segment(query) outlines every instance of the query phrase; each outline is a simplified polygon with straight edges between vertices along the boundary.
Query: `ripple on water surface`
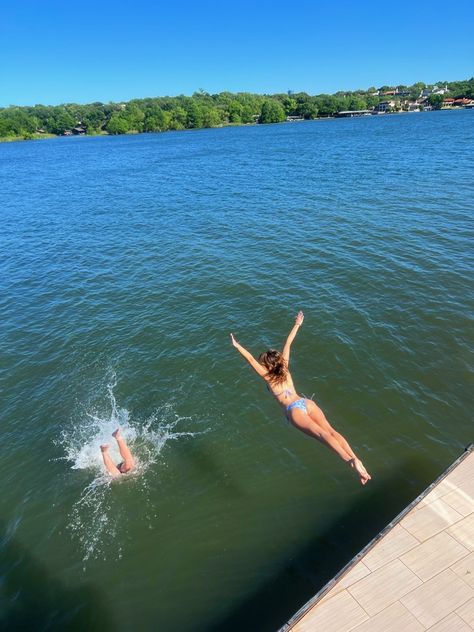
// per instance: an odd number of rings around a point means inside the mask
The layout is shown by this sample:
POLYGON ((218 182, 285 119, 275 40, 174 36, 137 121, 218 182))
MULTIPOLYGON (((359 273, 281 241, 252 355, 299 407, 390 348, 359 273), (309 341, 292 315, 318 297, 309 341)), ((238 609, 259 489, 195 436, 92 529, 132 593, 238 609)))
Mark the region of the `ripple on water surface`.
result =
MULTIPOLYGON (((251 612, 260 630, 275 629, 336 570, 334 553, 349 559, 356 544, 347 534, 359 533, 361 545, 391 518, 472 441, 473 261, 473 181, 474 111, 433 113, 107 138, 78 138, 0 145, 2 212, 0 239, 0 340, 2 391, 1 494, 2 514, 12 525, 7 540, 18 539, 68 586, 88 581, 103 591, 116 628, 177 630, 244 629, 239 614, 251 612), (338 430, 345 434, 374 477, 364 491, 333 454, 284 424, 280 410, 229 345, 229 330, 255 354, 269 346, 280 347, 299 308, 307 315, 292 352, 292 368, 298 390, 314 395, 338 430), (119 424, 139 461, 138 472, 114 484, 104 476, 100 447, 119 424), (332 543, 331 562, 314 542, 332 543), (259 607, 265 594, 272 594, 272 608, 259 607)), ((70 612, 83 608, 79 597, 70 612)))

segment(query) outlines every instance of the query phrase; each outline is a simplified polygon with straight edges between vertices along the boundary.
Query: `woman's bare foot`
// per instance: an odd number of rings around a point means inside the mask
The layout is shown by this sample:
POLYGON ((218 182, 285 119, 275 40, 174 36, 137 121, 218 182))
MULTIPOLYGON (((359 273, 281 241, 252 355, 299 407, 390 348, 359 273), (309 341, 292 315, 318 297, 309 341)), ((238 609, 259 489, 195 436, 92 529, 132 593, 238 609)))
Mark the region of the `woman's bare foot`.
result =
POLYGON ((364 485, 371 479, 371 477, 360 460, 356 458, 357 459, 352 459, 351 463, 351 467, 356 471, 359 477, 361 484, 364 485))
POLYGON ((119 439, 121 438, 121 432, 120 428, 117 428, 112 434, 113 437, 118 440, 119 439))
POLYGON ((103 453, 108 451, 109 447, 109 445, 107 444, 102 444, 100 447, 100 448, 102 452, 103 453))

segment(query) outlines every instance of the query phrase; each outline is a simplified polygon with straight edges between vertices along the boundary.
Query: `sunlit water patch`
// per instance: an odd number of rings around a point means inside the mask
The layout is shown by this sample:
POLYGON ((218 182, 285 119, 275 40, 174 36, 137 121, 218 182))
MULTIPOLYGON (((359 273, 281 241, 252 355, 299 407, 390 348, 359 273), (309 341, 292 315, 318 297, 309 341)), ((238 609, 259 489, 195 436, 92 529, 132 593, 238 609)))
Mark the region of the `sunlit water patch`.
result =
POLYGON ((65 459, 70 465, 72 470, 86 470, 92 477, 82 490, 70 513, 68 525, 74 539, 79 542, 83 551, 83 562, 93 558, 121 557, 126 539, 129 520, 122 498, 127 491, 122 486, 133 487, 133 495, 141 497, 140 506, 144 508, 141 516, 133 515, 133 521, 142 520, 149 522, 158 519, 157 510, 149 491, 147 474, 152 466, 156 465, 165 446, 169 442, 184 438, 191 438, 199 434, 178 429, 183 422, 189 422, 189 418, 179 416, 175 411, 174 401, 170 401, 158 407, 152 415, 143 420, 133 418, 127 409, 118 405, 113 391, 118 381, 114 373, 106 387, 106 397, 102 404, 92 406, 81 413, 79 423, 75 423, 73 428, 64 431, 58 441, 65 451, 65 459), (115 480, 107 472, 103 462, 100 446, 109 443, 111 459, 117 464, 122 460, 115 440, 111 434, 119 427, 136 461, 135 470, 115 480))

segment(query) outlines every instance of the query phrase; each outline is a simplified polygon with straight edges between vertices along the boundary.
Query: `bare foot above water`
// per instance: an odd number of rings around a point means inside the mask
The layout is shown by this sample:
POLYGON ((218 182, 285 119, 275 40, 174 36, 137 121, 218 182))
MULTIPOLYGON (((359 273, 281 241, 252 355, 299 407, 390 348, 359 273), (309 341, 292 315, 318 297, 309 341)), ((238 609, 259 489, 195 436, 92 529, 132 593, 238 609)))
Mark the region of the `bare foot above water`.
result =
POLYGON ((359 459, 355 459, 351 462, 351 466, 356 472, 359 477, 361 484, 364 485, 371 479, 371 477, 360 460, 359 459))

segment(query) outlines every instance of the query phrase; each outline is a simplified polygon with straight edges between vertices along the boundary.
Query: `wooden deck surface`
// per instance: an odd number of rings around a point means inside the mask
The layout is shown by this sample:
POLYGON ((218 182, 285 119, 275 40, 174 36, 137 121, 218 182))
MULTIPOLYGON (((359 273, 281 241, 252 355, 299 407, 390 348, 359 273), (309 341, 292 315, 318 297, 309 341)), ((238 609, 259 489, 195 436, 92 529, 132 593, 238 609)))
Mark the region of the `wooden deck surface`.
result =
POLYGON ((295 632, 406 632, 470 632, 474 630, 474 451, 472 445, 433 485, 403 512, 333 580, 297 613, 281 630, 295 632))

